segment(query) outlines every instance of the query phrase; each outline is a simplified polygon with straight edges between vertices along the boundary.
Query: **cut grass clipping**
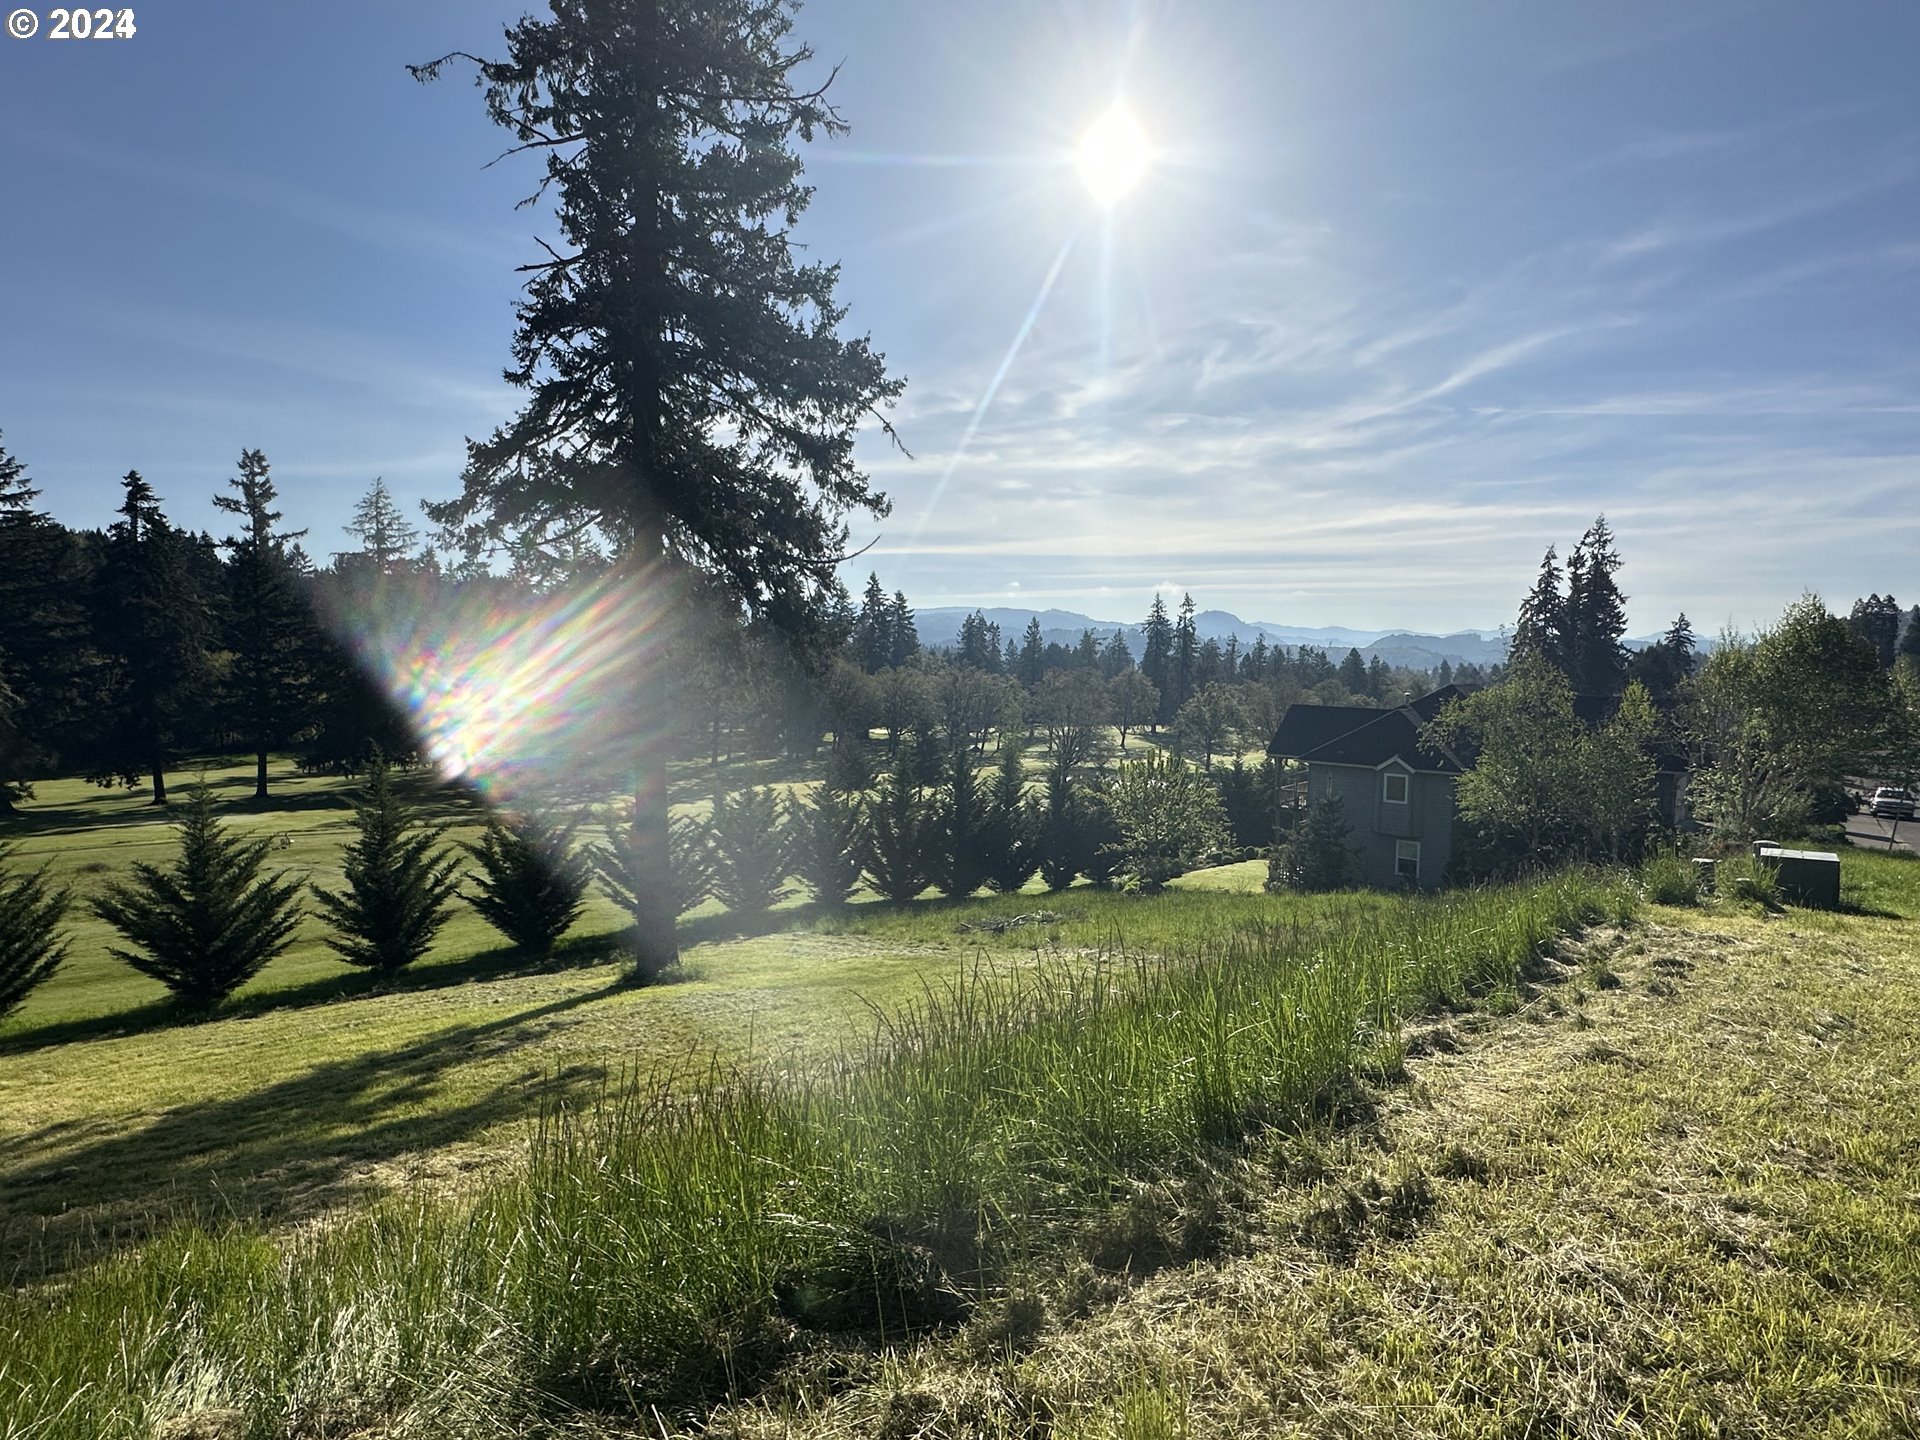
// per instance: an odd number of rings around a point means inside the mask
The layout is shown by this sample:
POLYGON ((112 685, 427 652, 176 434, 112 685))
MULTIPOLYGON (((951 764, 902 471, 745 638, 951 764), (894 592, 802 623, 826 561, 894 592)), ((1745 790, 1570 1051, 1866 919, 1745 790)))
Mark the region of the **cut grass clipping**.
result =
POLYGON ((0 1296, 0 1435, 56 1440, 161 1433, 190 1416, 220 1415, 233 1433, 519 1434, 528 1424, 581 1408, 637 1413, 749 1386, 810 1330, 892 1336, 962 1317, 983 1283, 1123 1195, 1128 1177, 1178 1174, 1258 1127, 1304 1123, 1360 1067, 1398 1065, 1397 1016, 1466 992, 1504 989, 1554 936, 1633 909, 1627 886, 1602 876, 1572 875, 1526 887, 1315 910, 1312 920, 1257 924, 1169 957, 1148 959, 1116 945, 1094 966, 1075 959, 1009 977, 974 972, 875 1028, 862 1051, 804 1080, 722 1065, 611 1093, 593 1109, 548 1115, 522 1171, 466 1203, 422 1195, 391 1201, 286 1239, 186 1228, 50 1286, 0 1296))

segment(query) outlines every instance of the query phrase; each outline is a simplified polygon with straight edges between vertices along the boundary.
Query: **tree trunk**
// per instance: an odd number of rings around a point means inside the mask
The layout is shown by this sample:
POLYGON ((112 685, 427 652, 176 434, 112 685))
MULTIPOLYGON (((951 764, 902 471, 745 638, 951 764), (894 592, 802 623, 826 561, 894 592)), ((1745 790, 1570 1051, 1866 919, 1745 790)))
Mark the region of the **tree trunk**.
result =
POLYGON ((268 781, 268 752, 263 745, 256 753, 256 785, 254 799, 261 801, 269 800, 268 781))
POLYGON ((153 784, 153 797, 149 804, 154 806, 165 807, 168 803, 164 760, 156 756, 152 762, 153 784))

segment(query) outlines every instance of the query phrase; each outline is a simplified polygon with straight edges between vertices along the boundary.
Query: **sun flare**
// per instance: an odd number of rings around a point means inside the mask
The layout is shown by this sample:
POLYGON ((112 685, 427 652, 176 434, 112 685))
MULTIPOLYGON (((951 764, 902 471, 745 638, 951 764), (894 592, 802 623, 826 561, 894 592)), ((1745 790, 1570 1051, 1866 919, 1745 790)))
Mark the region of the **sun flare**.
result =
POLYGON ((1092 123, 1082 137, 1076 152, 1076 164, 1082 180, 1095 200, 1103 207, 1112 207, 1141 180, 1152 156, 1146 136, 1138 122, 1124 106, 1117 103, 1092 123))

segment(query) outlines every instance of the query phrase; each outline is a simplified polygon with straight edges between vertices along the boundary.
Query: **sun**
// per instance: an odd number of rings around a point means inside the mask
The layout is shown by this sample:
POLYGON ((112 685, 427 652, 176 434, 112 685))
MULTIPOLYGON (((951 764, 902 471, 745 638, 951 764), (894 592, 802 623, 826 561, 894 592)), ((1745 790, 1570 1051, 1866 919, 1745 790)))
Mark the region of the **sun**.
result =
POLYGON ((1110 208, 1135 187, 1148 169, 1151 153, 1145 132, 1124 105, 1116 104, 1090 124, 1076 150, 1076 164, 1082 180, 1098 204, 1110 208))

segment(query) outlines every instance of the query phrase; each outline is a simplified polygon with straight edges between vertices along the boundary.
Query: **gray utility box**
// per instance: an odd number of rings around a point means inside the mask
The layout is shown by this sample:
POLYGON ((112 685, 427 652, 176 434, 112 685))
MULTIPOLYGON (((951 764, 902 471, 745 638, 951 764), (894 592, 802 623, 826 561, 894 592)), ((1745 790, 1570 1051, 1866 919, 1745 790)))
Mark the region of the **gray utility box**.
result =
POLYGON ((1840 861, 1837 853, 1781 849, 1777 847, 1766 847, 1759 850, 1758 858, 1775 868, 1779 890, 1783 899, 1806 907, 1837 909, 1840 901, 1840 861))

